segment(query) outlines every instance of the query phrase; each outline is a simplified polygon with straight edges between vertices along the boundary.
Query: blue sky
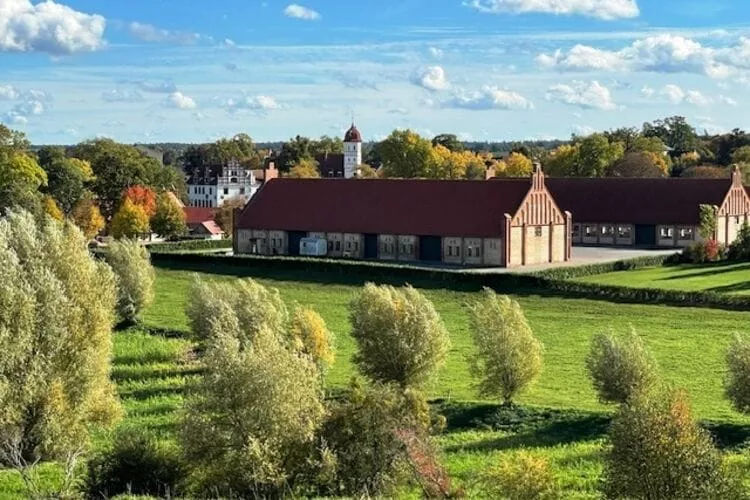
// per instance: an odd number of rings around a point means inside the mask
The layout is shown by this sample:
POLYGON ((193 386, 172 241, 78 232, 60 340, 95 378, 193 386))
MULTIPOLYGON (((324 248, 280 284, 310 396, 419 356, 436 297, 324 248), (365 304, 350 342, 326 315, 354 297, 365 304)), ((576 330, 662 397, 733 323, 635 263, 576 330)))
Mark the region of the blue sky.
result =
POLYGON ((455 0, 301 0, 297 3, 274 0, 132 0, 124 1, 78 0, 0 0, 0 122, 26 132, 35 143, 71 143, 104 135, 125 142, 200 142, 245 131, 258 141, 282 140, 294 135, 341 135, 354 116, 366 139, 380 139, 396 128, 411 128, 429 136, 450 131, 467 140, 557 138, 679 114, 687 116, 698 129, 713 132, 750 127, 750 12, 741 0, 455 0))

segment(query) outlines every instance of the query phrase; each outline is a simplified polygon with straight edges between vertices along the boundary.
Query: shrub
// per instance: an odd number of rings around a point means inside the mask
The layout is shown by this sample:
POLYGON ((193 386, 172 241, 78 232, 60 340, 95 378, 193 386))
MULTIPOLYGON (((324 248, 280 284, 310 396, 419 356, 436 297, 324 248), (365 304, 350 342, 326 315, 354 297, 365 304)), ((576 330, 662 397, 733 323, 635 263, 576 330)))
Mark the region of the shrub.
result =
POLYGON ((150 495, 164 498, 177 494, 184 479, 184 472, 177 447, 160 441, 153 436, 141 430, 125 429, 116 434, 112 444, 108 449, 97 454, 88 463, 88 473, 85 486, 87 496, 91 498, 107 498, 120 494, 150 495))
POLYGON ((519 304, 506 296, 498 296, 492 290, 484 288, 481 298, 470 308, 470 325, 473 338, 478 353, 470 359, 470 368, 473 375, 480 378, 479 389, 482 395, 501 397, 506 405, 510 405, 514 397, 536 379, 541 371, 543 346, 534 336, 519 304))
POLYGON ((726 355, 726 359, 728 371, 725 383, 725 391, 726 395, 736 409, 741 412, 746 413, 750 412, 750 340, 745 336, 737 334, 729 347, 726 355))
POLYGON ((309 308, 297 308, 291 320, 290 329, 293 344, 296 350, 309 356, 316 364, 321 372, 325 372, 333 363, 335 357, 333 343, 333 335, 328 329, 322 317, 316 312, 309 308))
POLYGON ((612 498, 676 499, 697 498, 738 498, 737 486, 725 473, 720 454, 714 447, 707 432, 699 427, 693 418, 687 396, 681 391, 638 393, 621 407, 614 418, 610 432, 612 447, 606 459, 604 475, 605 494, 612 498))
POLYGON ((704 263, 715 262, 723 260, 727 257, 727 250, 723 245, 712 239, 706 240, 694 243, 684 249, 681 254, 679 262, 688 263, 704 263))
POLYGON ((735 241, 730 246, 728 252, 728 259, 735 261, 746 261, 750 260, 750 226, 745 223, 741 229, 735 241))
POLYGON ((399 289, 389 286, 377 286, 369 282, 351 304, 352 335, 359 347, 354 359, 362 372, 375 381, 396 383, 403 387, 418 387, 428 382, 442 364, 448 351, 450 340, 441 319, 431 302, 418 291, 409 286, 399 289))
POLYGON ((171 253, 206 250, 232 249, 232 239, 222 239, 220 240, 186 240, 177 242, 159 243, 152 244, 148 246, 148 250, 152 253, 171 253))
POLYGON ((278 290, 265 288, 252 279, 238 280, 230 282, 208 282, 201 280, 197 275, 188 293, 188 304, 186 310, 193 335, 200 340, 208 340, 214 323, 223 313, 232 316, 234 328, 243 346, 248 345, 263 327, 281 338, 286 335, 285 329, 289 316, 288 311, 280 296, 278 290))
POLYGON ((601 402, 618 403, 625 403, 636 391, 649 389, 657 379, 655 362, 646 349, 641 339, 633 330, 628 336, 619 338, 612 334, 606 334, 602 333, 595 335, 592 341, 591 350, 586 360, 586 365, 596 391, 601 402))
POLYGON ((110 244, 104 258, 114 271, 117 278, 118 292, 117 313, 121 320, 128 322, 135 321, 137 317, 153 300, 154 295, 153 288, 155 277, 154 269, 151 265, 148 251, 139 242, 132 240, 119 240, 110 244))
MULTIPOLYGON (((310 358, 293 350, 284 337, 270 327, 266 317, 261 316, 252 333, 245 332, 249 317, 237 309, 245 305, 213 296, 208 299, 212 307, 206 334, 205 374, 194 395, 187 403, 180 431, 181 440, 197 495, 233 494, 242 497, 277 497, 306 466, 317 430, 323 417, 322 384, 318 370, 310 358)), ((258 291, 260 286, 248 281, 245 289, 258 291)), ((265 305, 260 302, 253 307, 261 308, 265 305)))
MULTIPOLYGON (((412 473, 407 436, 421 442, 426 436, 427 427, 424 418, 421 398, 392 384, 376 384, 368 388, 353 382, 344 401, 333 405, 322 429, 321 436, 334 455, 337 465, 336 479, 329 487, 328 494, 351 496, 370 495, 374 496, 393 494, 396 489, 413 477, 412 473)), ((417 444, 411 442, 412 450, 416 451, 417 444)))
POLYGON ((111 339, 116 295, 115 278, 109 267, 89 255, 83 233, 70 222, 61 224, 48 218, 37 221, 27 212, 10 212, 0 220, 0 365, 0 464, 28 471, 40 460, 59 460, 73 468, 77 457, 88 448, 91 425, 110 425, 120 416, 120 406, 110 377, 112 349, 111 339))
POLYGON ((551 470, 547 458, 535 456, 527 452, 520 452, 511 457, 504 459, 497 465, 489 469, 482 477, 482 483, 483 491, 495 498, 503 498, 511 500, 543 500, 560 499, 562 496, 558 482, 551 470))

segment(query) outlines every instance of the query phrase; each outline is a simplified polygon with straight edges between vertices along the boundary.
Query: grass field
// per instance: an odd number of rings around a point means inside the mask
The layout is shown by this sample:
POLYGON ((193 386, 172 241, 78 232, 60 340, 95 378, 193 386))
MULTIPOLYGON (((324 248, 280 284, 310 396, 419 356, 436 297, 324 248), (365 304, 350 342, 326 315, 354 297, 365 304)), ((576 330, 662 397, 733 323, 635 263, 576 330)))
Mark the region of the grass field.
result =
MULTIPOLYGON (((438 438, 450 475, 473 497, 482 496, 477 477, 497 460, 523 449, 548 457, 569 498, 598 498, 597 488, 610 409, 598 403, 583 368, 592 334, 607 329, 623 331, 633 327, 640 333, 655 356, 666 379, 690 391, 698 417, 714 422, 715 435, 727 446, 737 445, 747 437, 750 419, 735 413, 722 396, 723 352, 734 331, 750 332, 750 313, 645 305, 624 305, 598 301, 543 297, 525 294, 518 296, 534 331, 545 344, 544 372, 538 383, 518 401, 531 411, 521 427, 495 426, 496 405, 479 401, 465 359, 472 354, 466 304, 475 299, 476 293, 430 288, 423 290, 434 303, 451 334, 452 348, 438 382, 428 390, 431 397, 443 401, 450 430, 438 438)), ((173 439, 177 418, 187 388, 199 375, 184 309, 192 272, 157 269, 156 302, 144 313, 142 326, 115 334, 115 355, 113 373, 127 416, 122 424, 156 431, 165 439, 173 439)), ((359 287, 353 285, 323 284, 320 280, 296 281, 287 275, 271 280, 266 272, 261 283, 278 288, 286 302, 312 306, 320 313, 336 336, 337 360, 327 379, 330 388, 343 387, 356 372, 351 360, 355 347, 349 333, 348 305, 359 287)), ((21 484, 14 475, 0 473, 0 498, 20 498, 21 484)), ((106 443, 107 434, 95 437, 97 448, 106 443)), ((213 274, 204 278, 226 280, 238 278, 213 274)), ((47 473, 54 479, 54 468, 47 473)))
POLYGON ((667 266, 609 273, 591 276, 577 280, 581 282, 641 288, 653 288, 686 291, 706 291, 742 295, 750 295, 750 263, 736 264, 723 264, 667 266))

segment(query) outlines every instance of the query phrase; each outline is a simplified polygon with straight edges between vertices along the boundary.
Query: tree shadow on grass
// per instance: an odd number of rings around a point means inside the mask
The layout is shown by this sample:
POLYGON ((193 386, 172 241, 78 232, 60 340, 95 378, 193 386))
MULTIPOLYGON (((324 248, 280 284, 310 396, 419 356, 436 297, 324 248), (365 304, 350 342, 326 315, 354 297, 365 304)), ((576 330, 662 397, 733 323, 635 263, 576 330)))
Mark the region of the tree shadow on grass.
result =
POLYGON ((740 282, 728 285, 720 286, 715 287, 708 289, 708 291, 718 293, 736 293, 750 291, 750 274, 748 277, 748 281, 740 282))
POLYGON ((679 280, 712 276, 739 271, 750 271, 750 264, 737 265, 736 261, 730 263, 708 264, 698 269, 705 269, 699 272, 687 272, 688 270, 672 276, 661 278, 656 281, 664 281, 679 280))
MULTIPOLYGON (((613 417, 613 413, 584 411, 571 409, 556 409, 518 406, 506 407, 500 405, 483 403, 447 403, 443 401, 434 401, 433 408, 445 417, 447 422, 446 432, 450 433, 470 430, 507 432, 507 435, 463 445, 457 445, 446 448, 447 452, 464 451, 483 452, 531 447, 552 447, 581 442, 595 441, 606 437, 613 417)), ((710 433, 717 447, 724 450, 750 447, 750 426, 741 424, 706 421, 700 425, 710 433)))

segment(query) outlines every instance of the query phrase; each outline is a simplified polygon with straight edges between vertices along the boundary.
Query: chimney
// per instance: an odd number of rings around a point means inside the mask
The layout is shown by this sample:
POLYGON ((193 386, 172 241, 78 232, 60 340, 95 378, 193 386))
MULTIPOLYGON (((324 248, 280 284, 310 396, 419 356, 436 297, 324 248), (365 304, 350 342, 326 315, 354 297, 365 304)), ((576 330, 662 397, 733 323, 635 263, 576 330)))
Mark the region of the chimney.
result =
POLYGON ((265 164, 264 169, 264 183, 279 177, 279 173, 277 168, 275 166, 275 162, 273 159, 269 159, 265 164))

